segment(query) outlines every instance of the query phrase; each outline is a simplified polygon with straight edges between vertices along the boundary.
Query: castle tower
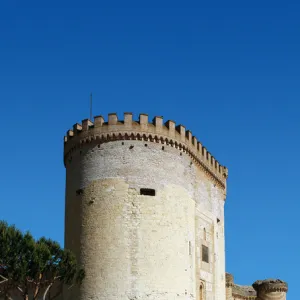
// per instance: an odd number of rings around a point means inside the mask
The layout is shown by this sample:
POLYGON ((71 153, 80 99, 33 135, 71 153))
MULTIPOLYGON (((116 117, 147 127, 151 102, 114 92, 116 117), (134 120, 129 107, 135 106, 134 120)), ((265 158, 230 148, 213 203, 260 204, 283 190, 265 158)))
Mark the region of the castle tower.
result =
POLYGON ((259 280, 253 283, 253 288, 256 290, 257 294, 257 300, 286 300, 286 295, 288 288, 288 287, 287 283, 281 280, 277 279, 269 279, 265 280, 259 280))
POLYGON ((107 123, 102 116, 94 117, 94 122, 83 120, 81 124, 76 124, 66 134, 64 148, 64 162, 66 170, 65 243, 65 247, 73 250, 86 271, 86 277, 80 288, 64 291, 64 300, 146 300, 188 300, 225 300, 224 202, 226 195, 226 180, 228 172, 184 126, 177 125, 172 120, 164 123, 162 117, 156 117, 149 123, 147 114, 140 114, 139 121, 133 121, 131 113, 124 113, 124 121, 119 121, 116 114, 109 114, 107 123))
POLYGON ((235 284, 232 275, 226 272, 226 300, 233 300, 237 299, 246 300, 286 300, 286 295, 288 288, 287 283, 281 280, 277 279, 273 279, 259 280, 253 283, 252 286, 242 285, 235 284))
POLYGON ((234 299, 232 293, 233 295, 232 291, 234 286, 234 279, 232 274, 228 273, 226 273, 226 300, 232 300, 234 299))

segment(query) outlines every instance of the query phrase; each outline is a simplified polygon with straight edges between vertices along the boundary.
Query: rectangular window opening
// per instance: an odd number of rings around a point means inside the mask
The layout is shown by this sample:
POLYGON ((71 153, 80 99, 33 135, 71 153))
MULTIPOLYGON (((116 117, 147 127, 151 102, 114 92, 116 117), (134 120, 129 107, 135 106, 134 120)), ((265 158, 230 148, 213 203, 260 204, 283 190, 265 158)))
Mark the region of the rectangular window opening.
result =
POLYGON ((140 191, 140 195, 155 196, 155 189, 143 188, 141 188, 140 191))
POLYGON ((208 263, 209 263, 209 248, 207 246, 203 245, 202 246, 202 261, 208 263))

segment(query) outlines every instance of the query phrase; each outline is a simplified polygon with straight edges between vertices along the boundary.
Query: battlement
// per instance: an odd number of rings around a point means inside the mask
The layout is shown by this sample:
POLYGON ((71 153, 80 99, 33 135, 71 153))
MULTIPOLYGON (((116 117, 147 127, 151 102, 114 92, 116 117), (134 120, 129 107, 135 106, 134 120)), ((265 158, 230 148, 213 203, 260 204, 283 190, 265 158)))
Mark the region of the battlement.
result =
POLYGON ((288 291, 288 287, 287 283, 279 279, 267 279, 265 280, 257 280, 257 281, 253 283, 253 288, 257 291, 258 295, 260 292, 270 293, 275 292, 286 292, 288 291))
POLYGON ((83 146, 83 144, 94 141, 102 143, 119 140, 141 140, 154 142, 169 145, 189 154, 194 161, 207 173, 215 179, 222 187, 226 188, 226 180, 228 176, 228 169, 220 164, 195 137, 190 130, 188 130, 182 125, 176 125, 174 121, 169 120, 163 124, 163 117, 157 115, 150 123, 147 114, 139 114, 139 121, 134 121, 132 113, 124 113, 124 119, 120 121, 116 113, 109 113, 107 123, 102 116, 94 116, 94 122, 88 119, 83 120, 81 124, 75 123, 72 130, 68 130, 64 140, 64 161, 66 162, 67 157, 75 150, 83 146))

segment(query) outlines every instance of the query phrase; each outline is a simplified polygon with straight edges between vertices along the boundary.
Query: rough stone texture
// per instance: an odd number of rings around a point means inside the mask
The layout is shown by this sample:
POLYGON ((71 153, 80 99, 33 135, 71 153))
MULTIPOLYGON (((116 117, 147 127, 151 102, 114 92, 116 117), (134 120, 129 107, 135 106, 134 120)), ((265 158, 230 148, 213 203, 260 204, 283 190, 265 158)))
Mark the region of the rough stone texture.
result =
POLYGON ((86 269, 87 277, 79 290, 65 291, 64 299, 80 300, 145 299, 153 300, 182 299, 199 299, 200 283, 204 283, 205 300, 225 300, 224 214, 224 189, 217 185, 196 165, 192 161, 189 155, 182 153, 177 149, 166 145, 163 150, 161 144, 142 141, 113 141, 99 145, 92 143, 73 153, 71 162, 67 162, 65 240, 66 247, 72 249, 86 269), (209 246, 209 263, 201 262, 201 244, 209 246), (140 195, 140 188, 155 188, 156 197, 140 195))
POLYGON ((169 120, 164 125, 162 117, 155 117, 152 123, 148 123, 148 116, 141 113, 138 122, 133 121, 131 113, 124 113, 124 121, 118 121, 117 114, 109 114, 108 122, 105 122, 102 116, 95 117, 94 123, 87 119, 83 120, 81 124, 75 124, 72 131, 70 129, 64 139, 64 160, 65 164, 72 159, 73 152, 76 151, 86 144, 89 144, 93 142, 104 143, 111 141, 122 140, 142 140, 169 145, 175 148, 183 151, 189 155, 195 164, 197 164, 202 171, 209 175, 212 181, 226 189, 226 180, 228 175, 228 171, 226 167, 222 166, 218 162, 197 139, 191 132, 181 125, 175 126, 174 122, 169 120))
POLYGON ((285 300, 286 298, 286 293, 288 289, 288 287, 287 283, 281 280, 277 279, 268 279, 264 280, 259 280, 253 283, 253 288, 256 290, 257 294, 257 299, 260 300, 285 300))
POLYGON ((263 290, 266 292, 272 292, 280 290, 287 291, 288 288, 287 283, 279 279, 266 279, 264 280, 257 280, 257 281, 253 283, 253 288, 258 292, 262 291, 263 290))
POLYGON ((232 274, 228 273, 225 274, 226 282, 226 300, 233 300, 232 292, 232 288, 234 284, 234 279, 232 274))
POLYGON ((232 285, 234 282, 234 278, 232 274, 228 273, 226 273, 225 277, 226 275, 226 285, 232 285))
POLYGON ((252 286, 245 286, 234 284, 232 275, 226 272, 226 300, 234 300, 238 299, 251 300, 286 300, 286 293, 288 289, 287 283, 281 280, 277 279, 273 279, 259 280, 254 282, 252 286))
POLYGON ((245 286, 234 284, 232 287, 232 293, 234 296, 238 296, 246 298, 252 298, 256 299, 256 292, 252 286, 245 286))

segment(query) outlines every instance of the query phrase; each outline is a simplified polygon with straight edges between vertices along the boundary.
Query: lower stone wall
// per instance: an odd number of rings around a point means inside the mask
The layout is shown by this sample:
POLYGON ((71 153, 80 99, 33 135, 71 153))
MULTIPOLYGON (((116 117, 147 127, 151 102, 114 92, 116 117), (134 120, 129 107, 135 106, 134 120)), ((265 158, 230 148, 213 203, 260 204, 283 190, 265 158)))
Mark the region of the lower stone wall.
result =
POLYGON ((79 258, 86 270, 86 277, 79 292, 65 292, 65 299, 95 300, 146 299, 152 300, 163 299, 195 299, 195 255, 193 250, 195 233, 195 203, 184 188, 170 184, 163 189, 158 190, 156 196, 149 196, 141 195, 139 190, 132 188, 122 179, 111 178, 92 182, 77 199, 73 199, 73 203, 80 205, 80 231, 67 235, 66 244, 68 248, 80 249, 79 258))

